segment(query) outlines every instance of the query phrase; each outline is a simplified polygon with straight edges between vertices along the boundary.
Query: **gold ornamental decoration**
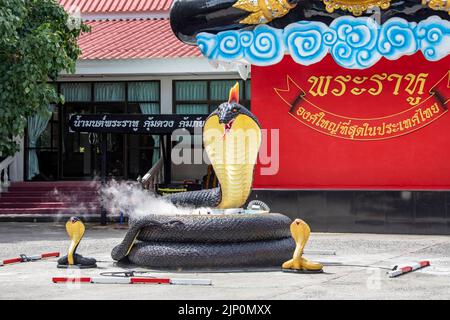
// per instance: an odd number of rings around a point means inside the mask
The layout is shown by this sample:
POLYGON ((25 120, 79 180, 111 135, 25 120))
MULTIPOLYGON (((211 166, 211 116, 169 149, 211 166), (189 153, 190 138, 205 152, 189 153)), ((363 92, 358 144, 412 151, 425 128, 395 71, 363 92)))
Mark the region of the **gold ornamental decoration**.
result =
POLYGON ((287 14, 290 10, 296 6, 296 4, 291 4, 286 0, 239 0, 232 6, 235 8, 250 12, 248 16, 240 21, 241 24, 264 24, 269 22, 274 19, 282 17, 287 14))
POLYGON ((436 10, 443 11, 447 11, 450 15, 450 0, 422 0, 422 5, 427 6, 431 9, 436 10))
POLYGON ((371 8, 377 7, 381 9, 389 9, 391 0, 322 0, 325 6, 327 12, 332 13, 338 9, 351 12, 355 16, 359 16, 367 10, 371 8))

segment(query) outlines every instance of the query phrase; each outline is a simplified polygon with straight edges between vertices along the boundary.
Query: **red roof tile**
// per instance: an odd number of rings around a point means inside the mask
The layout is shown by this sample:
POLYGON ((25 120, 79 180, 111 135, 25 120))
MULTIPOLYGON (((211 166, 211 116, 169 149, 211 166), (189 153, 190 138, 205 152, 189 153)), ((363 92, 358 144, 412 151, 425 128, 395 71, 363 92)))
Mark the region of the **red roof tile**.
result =
POLYGON ((81 59, 121 59, 144 58, 165 58, 188 57, 198 57, 202 55, 196 46, 186 45, 176 38, 171 29, 169 19, 143 19, 135 20, 110 20, 86 21, 87 24, 91 26, 91 32, 83 34, 79 38, 78 43, 83 51, 81 59))
POLYGON ((59 0, 59 2, 67 11, 78 9, 82 13, 95 13, 118 12, 139 12, 162 11, 168 11, 170 8, 173 0, 59 0))

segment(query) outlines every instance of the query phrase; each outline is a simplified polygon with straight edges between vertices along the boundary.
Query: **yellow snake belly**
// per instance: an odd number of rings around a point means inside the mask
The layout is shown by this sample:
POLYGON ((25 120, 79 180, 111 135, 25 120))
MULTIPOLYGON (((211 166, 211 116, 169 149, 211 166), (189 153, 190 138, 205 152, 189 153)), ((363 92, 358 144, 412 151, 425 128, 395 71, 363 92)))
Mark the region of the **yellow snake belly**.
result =
POLYGON ((213 116, 206 121, 203 135, 205 148, 220 184, 221 192, 221 200, 217 207, 221 209, 234 208, 242 207, 246 201, 252 188, 253 172, 261 142, 261 130, 258 124, 250 117, 243 114, 236 116, 229 131, 226 131, 224 124, 219 123, 219 117, 213 116))

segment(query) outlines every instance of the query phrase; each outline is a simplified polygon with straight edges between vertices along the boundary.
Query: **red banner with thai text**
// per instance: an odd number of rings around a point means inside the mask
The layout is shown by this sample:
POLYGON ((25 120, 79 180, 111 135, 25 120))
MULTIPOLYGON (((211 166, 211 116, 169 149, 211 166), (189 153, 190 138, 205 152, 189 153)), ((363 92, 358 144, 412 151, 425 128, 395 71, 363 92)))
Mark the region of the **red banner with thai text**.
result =
MULTIPOLYGON (((394 61, 383 59, 374 66, 363 70, 353 70, 340 67, 329 56, 320 62, 310 66, 298 65, 288 55, 278 64, 267 67, 252 67, 252 111, 258 118, 265 129, 279 129, 279 164, 259 163, 258 168, 279 165, 276 174, 264 174, 264 170, 256 170, 254 188, 343 189, 450 189, 450 116, 447 111, 450 104, 450 56, 435 62, 427 61, 420 52, 412 56, 406 56, 394 61)), ((269 151, 272 163, 276 158, 275 142, 271 141, 269 151)))

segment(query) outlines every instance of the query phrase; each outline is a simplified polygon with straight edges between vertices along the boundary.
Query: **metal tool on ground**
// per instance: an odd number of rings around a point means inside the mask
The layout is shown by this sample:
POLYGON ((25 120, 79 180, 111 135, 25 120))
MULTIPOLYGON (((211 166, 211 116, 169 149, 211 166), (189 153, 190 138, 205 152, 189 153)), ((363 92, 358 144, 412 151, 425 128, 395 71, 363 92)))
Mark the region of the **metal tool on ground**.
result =
POLYGON ((209 279, 194 279, 160 278, 149 276, 138 276, 138 274, 143 274, 148 272, 125 271, 127 272, 120 272, 102 273, 101 276, 93 277, 55 277, 51 279, 55 283, 81 283, 104 284, 160 284, 183 285, 212 285, 212 281, 209 279), (104 276, 108 274, 109 276, 104 276))
POLYGON ((49 253, 45 253, 37 255, 30 255, 20 254, 19 257, 4 260, 0 260, 0 266, 3 266, 11 264, 27 262, 31 262, 54 257, 59 257, 61 253, 57 252, 51 252, 49 253))
POLYGON ((393 270, 388 272, 389 277, 391 278, 399 276, 408 273, 412 272, 416 270, 424 268, 430 266, 430 262, 426 260, 422 261, 417 262, 419 263, 414 263, 408 266, 404 266, 399 268, 398 266, 395 266, 393 270))
POLYGON ((299 219, 295 219, 291 224, 290 228, 292 236, 296 243, 296 247, 292 259, 287 261, 282 264, 282 271, 285 272, 308 273, 323 273, 323 265, 320 263, 310 261, 303 257, 304 249, 309 238, 310 234, 310 227, 303 220, 299 219))
POLYGON ((336 255, 336 253, 335 251, 327 250, 306 250, 305 249, 304 254, 319 255, 336 255))
POLYGON ((78 268, 82 269, 91 268, 97 268, 96 259, 92 258, 87 258, 80 255, 76 253, 78 247, 80 242, 84 235, 85 229, 84 225, 79 218, 75 217, 71 217, 66 224, 66 230, 71 240, 70 246, 68 252, 67 256, 61 257, 58 261, 58 268, 78 268))

